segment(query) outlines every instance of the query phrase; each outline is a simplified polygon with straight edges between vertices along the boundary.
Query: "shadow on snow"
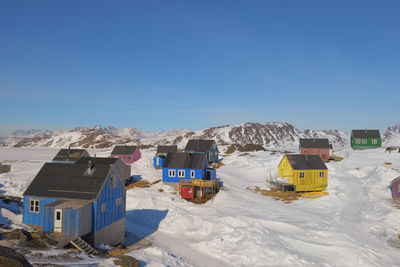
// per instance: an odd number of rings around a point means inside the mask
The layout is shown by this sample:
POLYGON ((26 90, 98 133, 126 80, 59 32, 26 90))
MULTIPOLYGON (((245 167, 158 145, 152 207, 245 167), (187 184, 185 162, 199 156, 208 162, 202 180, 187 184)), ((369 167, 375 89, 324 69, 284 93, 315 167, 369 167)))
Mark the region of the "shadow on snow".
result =
POLYGON ((160 223, 168 214, 168 210, 160 210, 144 209, 139 210, 130 210, 126 212, 126 234, 125 245, 129 246, 152 234, 157 231, 160 223))

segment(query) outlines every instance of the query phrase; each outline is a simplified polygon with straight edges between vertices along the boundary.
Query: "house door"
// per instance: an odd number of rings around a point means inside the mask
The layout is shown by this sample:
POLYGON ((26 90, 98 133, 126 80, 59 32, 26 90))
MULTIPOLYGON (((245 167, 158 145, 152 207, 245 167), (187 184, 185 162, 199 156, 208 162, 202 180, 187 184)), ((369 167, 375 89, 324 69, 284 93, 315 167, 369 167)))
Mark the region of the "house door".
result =
POLYGON ((62 209, 55 209, 54 224, 54 232, 58 232, 61 233, 62 231, 62 209))

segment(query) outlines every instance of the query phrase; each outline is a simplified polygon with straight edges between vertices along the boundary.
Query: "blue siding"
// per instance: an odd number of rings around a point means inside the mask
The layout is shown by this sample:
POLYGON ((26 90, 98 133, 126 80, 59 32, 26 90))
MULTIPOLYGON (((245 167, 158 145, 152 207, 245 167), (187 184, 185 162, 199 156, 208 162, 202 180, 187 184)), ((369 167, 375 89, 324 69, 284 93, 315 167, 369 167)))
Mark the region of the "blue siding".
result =
POLYGON ((206 179, 206 173, 209 172, 210 174, 210 179, 208 180, 215 180, 216 178, 216 171, 207 169, 203 170, 197 170, 199 169, 194 170, 195 172, 195 177, 191 178, 190 173, 193 169, 178 169, 168 168, 164 168, 163 171, 163 176, 162 181, 165 182, 170 182, 179 183, 180 179, 202 179, 206 179), (185 177, 178 177, 178 170, 184 170, 185 172, 185 177), (175 170, 175 177, 169 177, 169 170, 175 170))
POLYGON ((74 209, 66 208, 64 214, 65 218, 64 223, 65 221, 65 234, 71 236, 77 236, 78 234, 78 211, 74 209))
POLYGON ((52 198, 47 198, 31 196, 24 196, 23 201, 23 223, 26 224, 36 225, 40 226, 44 226, 44 220, 45 222, 44 215, 44 206, 45 206, 51 203, 59 200, 60 199, 52 198), (33 213, 29 212, 29 199, 33 199, 40 200, 40 212, 38 213, 33 213))
POLYGON ((161 158, 160 156, 156 156, 155 158, 154 156, 153 162, 153 166, 156 167, 163 167, 166 160, 166 159, 161 158), (159 160, 159 164, 157 164, 157 159, 159 160))
POLYGON ((43 230, 47 232, 53 232, 54 226, 54 208, 52 207, 44 207, 44 221, 43 230))
POLYGON ((106 181, 102 190, 96 202, 93 203, 94 211, 93 230, 97 231, 108 225, 125 217, 126 194, 124 185, 121 182, 119 178, 117 178, 117 184, 115 188, 110 189, 110 177, 117 174, 112 170, 106 181), (122 205, 116 206, 116 199, 122 196, 122 205), (106 208, 105 212, 101 212, 101 207, 103 203, 106 203, 106 208))

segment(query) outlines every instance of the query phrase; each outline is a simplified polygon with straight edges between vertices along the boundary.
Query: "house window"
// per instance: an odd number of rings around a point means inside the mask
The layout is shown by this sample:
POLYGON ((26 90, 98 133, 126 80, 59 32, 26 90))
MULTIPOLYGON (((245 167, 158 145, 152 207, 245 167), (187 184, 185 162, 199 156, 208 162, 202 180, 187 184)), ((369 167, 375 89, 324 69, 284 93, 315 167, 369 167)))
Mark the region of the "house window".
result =
POLYGON ((356 144, 360 144, 360 139, 356 139, 356 144))
POLYGON ((372 139, 372 144, 377 144, 377 140, 376 139, 372 139))
POLYGON ((176 174, 175 170, 169 170, 169 177, 175 177, 176 175, 176 174))
POLYGON ((115 188, 117 183, 117 180, 115 179, 117 179, 115 175, 112 175, 110 178, 110 188, 115 188))
POLYGON ((305 175, 304 172, 300 172, 300 178, 304 178, 305 175))
POLYGON ((105 212, 106 210, 106 203, 102 203, 104 204, 101 204, 101 212, 105 212))
POLYGON ((185 171, 183 170, 178 170, 178 177, 185 177, 185 171))
POLYGON ((122 205, 122 197, 120 197, 116 199, 116 206, 122 205))
POLYGON ((126 160, 129 161, 131 160, 131 156, 126 156, 126 160))
POLYGON ((326 150, 322 150, 322 154, 326 154, 327 151, 326 150))
POLYGON ((193 170, 191 170, 191 178, 195 178, 195 171, 193 170))
POLYGON ((32 213, 40 213, 40 201, 35 199, 30 199, 29 207, 29 211, 32 213))
POLYGON ((367 140, 366 139, 362 139, 362 144, 367 144, 367 140))
POLYGON ((307 149, 304 149, 303 152, 304 153, 306 154, 308 152, 307 149))
POLYGON ((400 192, 400 183, 398 186, 398 192, 400 192))
POLYGON ((312 152, 313 154, 317 154, 317 150, 315 149, 313 149, 312 152))
POLYGON ((319 172, 319 176, 320 178, 324 178, 324 172, 319 172))

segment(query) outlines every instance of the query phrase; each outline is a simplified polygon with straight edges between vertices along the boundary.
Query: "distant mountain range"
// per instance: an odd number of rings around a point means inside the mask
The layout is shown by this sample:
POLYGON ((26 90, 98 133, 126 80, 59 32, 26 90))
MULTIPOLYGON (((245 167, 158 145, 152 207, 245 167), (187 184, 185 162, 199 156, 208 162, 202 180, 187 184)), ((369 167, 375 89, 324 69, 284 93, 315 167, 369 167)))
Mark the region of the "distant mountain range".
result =
MULTIPOLYGON (((97 125, 91 128, 85 127, 76 127, 69 131, 30 130, 19 130, 7 137, 0 140, 7 145, 18 147, 30 146, 37 147, 62 147, 103 148, 111 147, 117 144, 157 145, 175 144, 182 148, 189 139, 215 139, 219 145, 227 145, 235 143, 243 145, 248 144, 257 144, 266 147, 293 147, 298 146, 298 138, 328 138, 336 150, 349 146, 350 132, 335 130, 300 130, 294 127, 292 124, 279 122, 269 122, 265 123, 247 123, 236 125, 230 125, 213 127, 196 131, 192 131, 189 129, 172 130, 154 133, 145 132, 135 128, 130 128, 118 129, 112 126, 104 127, 97 125)), ((385 146, 395 145, 400 146, 400 125, 395 125, 389 127, 382 135, 385 146)))

